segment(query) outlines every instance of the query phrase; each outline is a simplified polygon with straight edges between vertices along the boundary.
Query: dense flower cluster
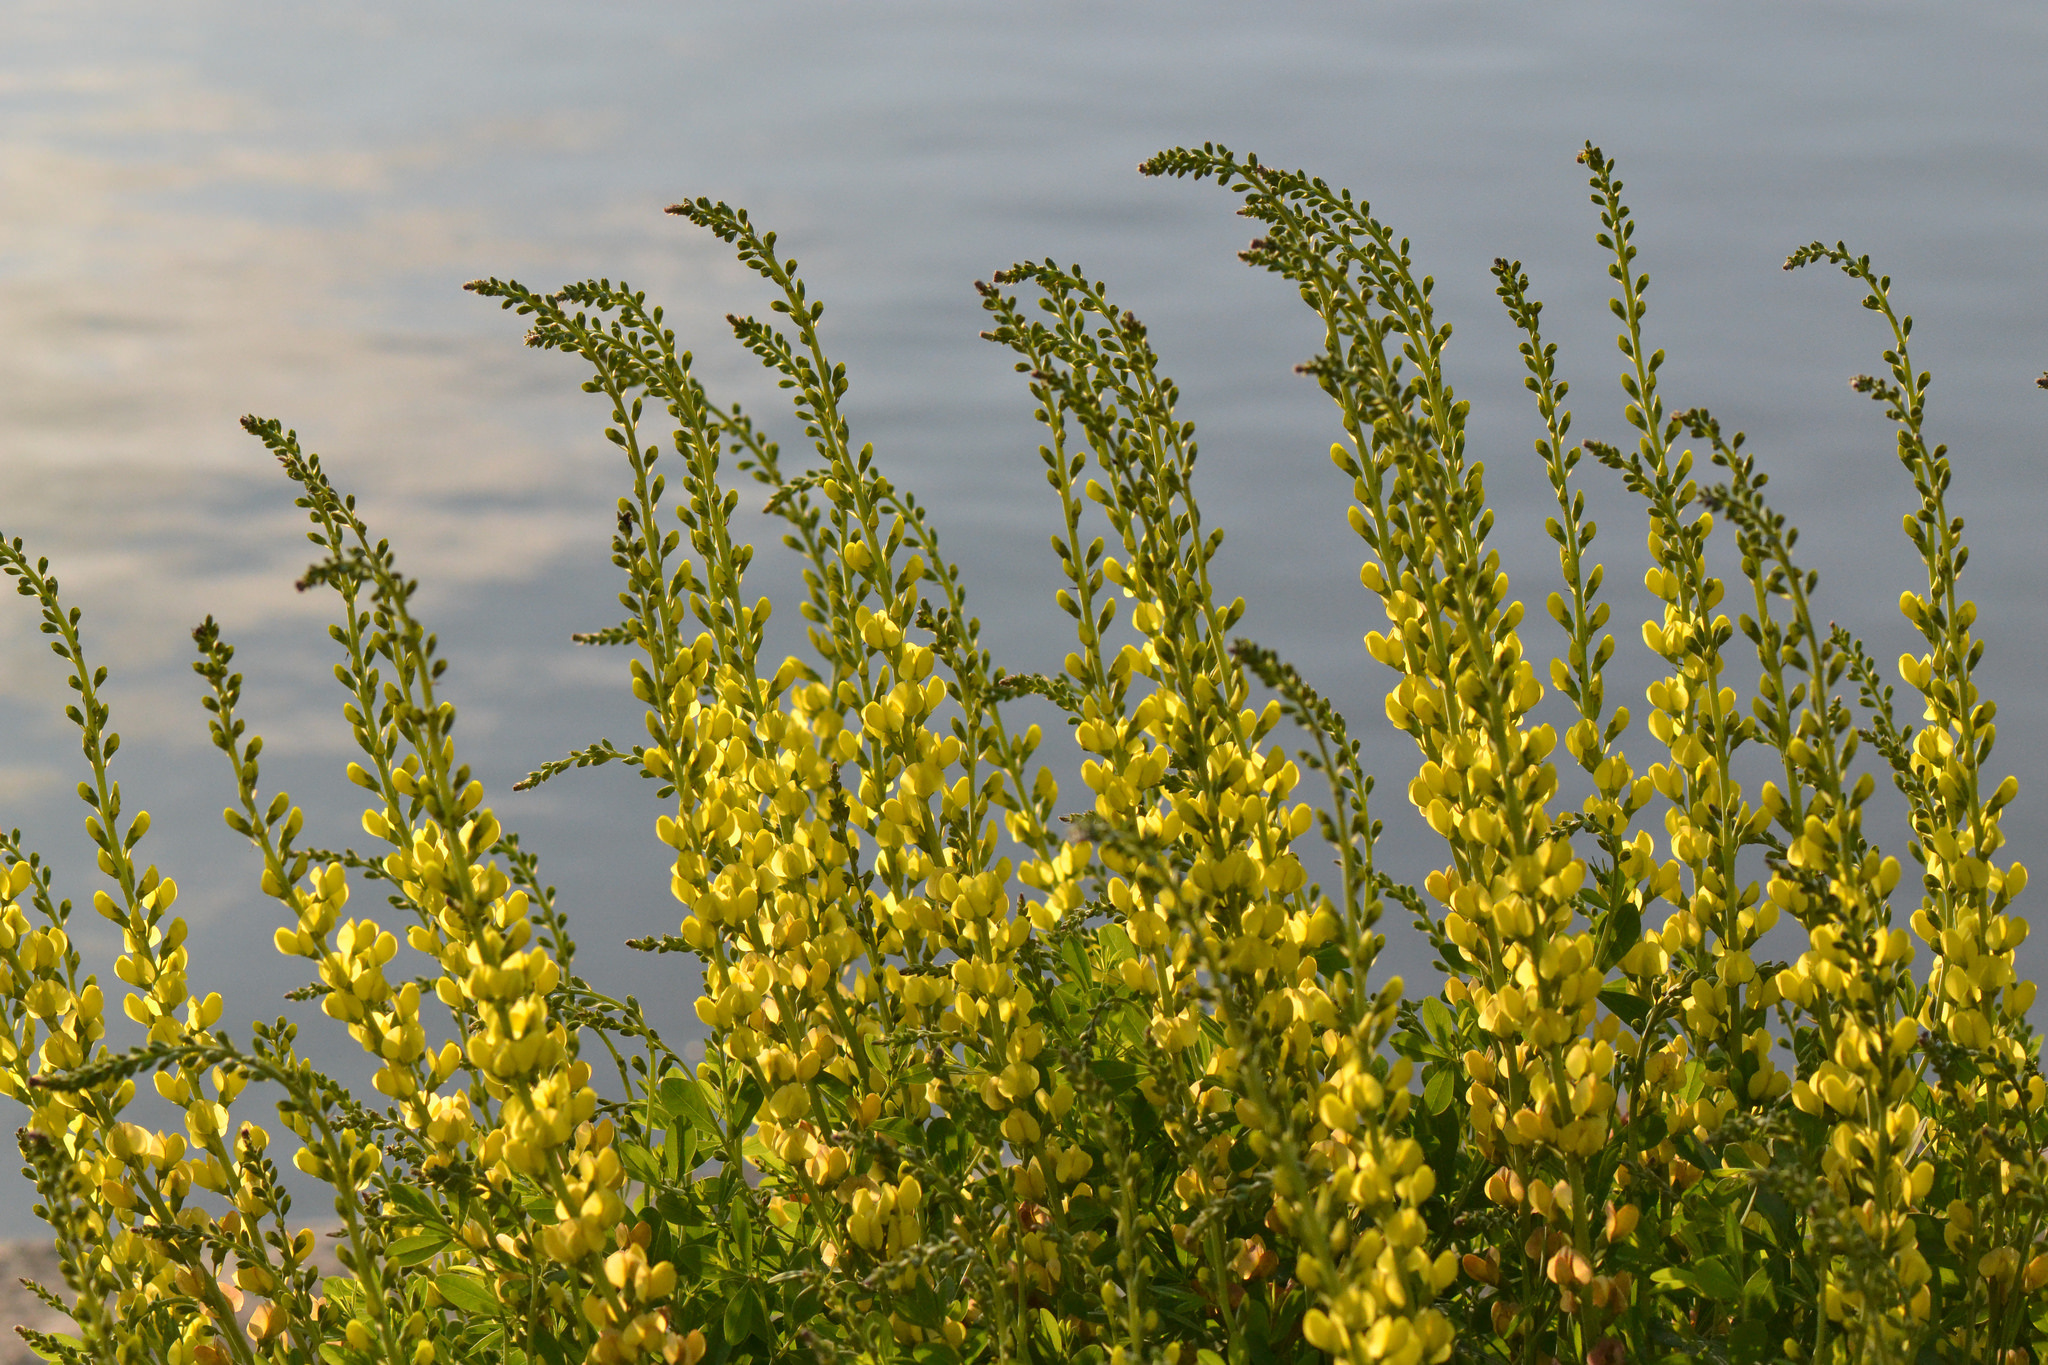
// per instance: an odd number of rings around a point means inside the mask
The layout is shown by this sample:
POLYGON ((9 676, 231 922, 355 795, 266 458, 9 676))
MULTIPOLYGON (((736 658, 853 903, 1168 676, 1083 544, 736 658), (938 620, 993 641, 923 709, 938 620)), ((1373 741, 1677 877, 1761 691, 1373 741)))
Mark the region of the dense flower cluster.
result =
POLYGON ((1631 448, 1570 440, 1569 394, 1520 265, 1494 266, 1536 401, 1560 583, 1526 627, 1444 360, 1450 335, 1401 241, 1346 191, 1212 147, 1161 153, 1146 173, 1219 179, 1263 228, 1243 259, 1292 282, 1325 328, 1307 371, 1336 403, 1362 585, 1386 619, 1363 646, 1388 671, 1384 715, 1417 751, 1404 794, 1446 860, 1411 889, 1380 872, 1362 749, 1334 708, 1279 657, 1242 638, 1193 484, 1197 445, 1142 324, 1076 268, 1020 263, 980 287, 991 341, 1013 353, 1036 405, 1073 649, 1050 675, 997 669, 924 508, 855 443, 798 267, 741 212, 701 199, 671 210, 723 239, 770 288, 775 319, 731 318, 734 334, 787 388, 818 460, 800 475, 742 411, 713 403, 657 307, 606 280, 545 294, 494 279, 470 287, 531 319, 530 344, 580 356, 632 475, 612 543, 625 619, 578 642, 625 649, 647 741, 579 749, 518 785, 615 763, 651 782, 678 930, 633 945, 694 962, 696 1044, 671 1047, 640 1009, 583 981, 556 897, 458 753, 435 640, 411 610, 415 586, 290 431, 248 420, 297 486, 319 557, 300 586, 331 588, 366 850, 313 849, 288 795, 265 796, 229 647, 210 620, 195 633, 211 732, 237 787, 224 820, 251 843, 280 953, 307 966, 306 1001, 359 1047, 382 1108, 363 1103, 301 1055, 288 1017, 235 1044, 196 982, 175 881, 135 856, 150 818, 125 814, 98 671, 46 565, 1 542, 0 555, 69 670, 91 780, 81 784, 136 1047, 117 1052, 48 867, 10 835, 0 846, 0 1089, 28 1110, 22 1148, 60 1246, 79 1338, 33 1337, 63 1365, 690 1364, 746 1360, 1200 1362, 1717 1359, 2026 1361, 2048 1299, 2048 1098, 2016 963, 2027 871, 2002 851, 2015 779, 1997 780, 1946 450, 1923 436, 1926 389, 1884 278, 1841 246, 1794 253, 1842 267, 1892 329, 1888 377, 1855 383, 1885 404, 1921 505, 1904 522, 1927 575, 1899 604, 1926 647, 1897 666, 1922 715, 1908 725, 1862 643, 1815 618, 1817 584, 1743 437, 1663 402, 1631 217, 1608 159, 1582 154, 1611 265, 1631 448), (1607 683, 1617 647, 1579 465, 1589 452, 1646 510, 1647 767, 1607 683), (803 567, 804 657, 763 658, 770 601, 749 597, 729 466, 764 491, 803 567), (1444 985, 1416 999, 1374 974, 1389 906, 1406 911, 1437 954, 1444 985), (1873 754, 1905 800, 1920 899, 1868 826, 1873 754), (160 1130, 125 1117, 143 1076, 179 1118, 160 1130), (253 1086, 273 1096, 281 1143, 236 1107, 253 1086), (332 1218, 292 1215, 309 1180, 331 1195, 332 1218))

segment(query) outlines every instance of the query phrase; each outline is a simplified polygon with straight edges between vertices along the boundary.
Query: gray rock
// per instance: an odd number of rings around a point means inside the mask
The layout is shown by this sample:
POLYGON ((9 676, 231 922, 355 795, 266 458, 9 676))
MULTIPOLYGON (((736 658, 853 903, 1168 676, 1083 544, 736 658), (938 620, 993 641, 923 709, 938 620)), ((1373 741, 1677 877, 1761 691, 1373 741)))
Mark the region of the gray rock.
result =
POLYGON ((68 1317, 49 1308, 23 1285, 24 1278, 34 1280, 62 1295, 67 1294, 52 1242, 37 1240, 0 1242, 0 1319, 7 1329, 0 1339, 0 1365, 36 1365, 41 1359, 14 1330, 19 1325, 43 1331, 68 1333, 75 1330, 68 1317))

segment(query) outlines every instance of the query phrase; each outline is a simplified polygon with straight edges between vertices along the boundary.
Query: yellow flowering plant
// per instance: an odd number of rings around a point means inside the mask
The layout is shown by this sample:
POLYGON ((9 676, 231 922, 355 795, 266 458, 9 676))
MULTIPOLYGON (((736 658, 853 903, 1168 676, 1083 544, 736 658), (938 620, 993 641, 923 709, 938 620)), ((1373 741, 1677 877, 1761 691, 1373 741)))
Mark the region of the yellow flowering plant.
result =
POLYGON ((306 1000, 372 1059, 374 1098, 358 1098, 303 1057, 289 1016, 232 1037, 192 974, 174 880, 138 858, 150 819, 123 804, 103 683, 48 565, 11 540, 0 556, 69 671, 89 779, 81 784, 136 1047, 114 1049, 52 869, 13 834, 0 845, 0 1088, 27 1108, 21 1147, 60 1253, 76 1335, 25 1334, 52 1361, 117 1365, 628 1365, 739 1361, 1430 1362, 2027 1360, 2048 1308, 2041 1071, 2015 959, 2026 870, 2001 852, 2014 778, 1997 779, 1947 452, 1923 435, 1927 386, 1885 278, 1844 247, 1802 247, 1786 264, 1840 267, 1890 329, 1886 377, 1854 381, 1884 405, 1919 503, 1903 523, 1927 570, 1899 604, 1926 647, 1896 667, 1923 714, 1910 724, 1864 645, 1814 616, 1817 585, 1752 453, 1702 409, 1666 409, 1630 213, 1609 159, 1582 152, 1611 270, 1630 446, 1580 442, 1526 272, 1497 261, 1498 296, 1521 333, 1559 561, 1547 663, 1531 654, 1445 360, 1450 334, 1401 240, 1347 191, 1210 146, 1160 153, 1144 173, 1217 180, 1263 228, 1243 259, 1292 282, 1325 329, 1306 371, 1336 403, 1362 584, 1387 615, 1364 648, 1389 673, 1385 716, 1419 751, 1405 794, 1447 860, 1416 889, 1379 870, 1371 780, 1348 722, 1285 659, 1232 633, 1246 610, 1211 575, 1222 539, 1195 494, 1196 440, 1141 322, 1077 267, 1024 262, 980 286, 991 341, 1012 351, 1036 406, 1073 648, 1054 675, 999 668, 924 505, 889 479, 841 413, 847 385, 795 263, 741 210, 699 199, 670 210, 729 244, 770 290, 772 316, 728 322, 792 397, 813 456, 799 473, 744 411, 713 400, 659 309, 624 284, 468 286, 529 320, 528 344, 578 356, 631 474, 611 544, 625 618, 576 641, 625 651, 646 742, 593 745, 537 767, 518 788, 617 763, 651 781, 678 929, 632 946, 683 958, 698 1029, 687 1043, 577 973, 567 914, 458 752, 444 660, 394 554, 283 425, 246 420, 295 485, 318 557, 300 586, 331 591, 365 845, 318 849, 288 794, 266 794, 230 646, 210 619, 194 633, 205 705, 282 955, 306 961, 306 1000), (1581 478, 1604 467, 1647 513, 1650 762, 1638 772, 1603 680, 1617 649, 1581 478), (751 481, 801 562, 808 653, 772 661, 734 513, 751 481), (1415 923, 1445 974, 1419 997, 1374 974, 1389 903, 1415 923), (1881 768, 1903 796, 1920 901, 1864 820, 1881 768), (1064 721, 1087 793, 1061 793, 1062 754, 1022 707, 1064 721), (183 1117, 164 1129, 126 1117, 144 1078, 183 1117), (333 1212, 293 1216, 313 1187, 333 1212))

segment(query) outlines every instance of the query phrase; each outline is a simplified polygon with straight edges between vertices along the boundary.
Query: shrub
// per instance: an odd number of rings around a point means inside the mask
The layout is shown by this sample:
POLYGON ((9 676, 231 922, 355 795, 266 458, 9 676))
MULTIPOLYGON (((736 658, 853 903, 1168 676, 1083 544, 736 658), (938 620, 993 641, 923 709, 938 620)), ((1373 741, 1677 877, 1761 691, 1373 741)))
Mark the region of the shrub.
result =
POLYGON ((1363 580, 1390 623, 1365 646, 1393 675, 1385 712, 1420 752, 1407 797, 1449 853, 1418 891, 1377 869, 1371 780, 1343 718, 1282 659, 1241 639, 1192 482, 1197 447, 1140 322, 1076 269, 1023 263, 980 287, 993 341, 1014 351, 1038 409, 1075 646, 1057 677, 998 669, 924 507, 882 474, 840 415, 846 372, 828 358, 798 268, 744 213, 701 198, 670 210, 720 237, 771 286, 776 319, 732 318, 733 333, 789 388, 817 460, 798 475, 744 413, 715 403, 645 296, 601 280, 546 294, 492 279, 468 287, 531 320, 530 344, 580 356, 632 476, 612 543, 626 619, 579 641, 627 648, 648 742, 581 749, 529 776, 619 763, 654 782, 680 931, 634 946, 695 959, 701 1062, 576 972, 562 910, 457 753, 445 668, 396 559, 290 430, 247 420, 296 486, 319 554, 305 581, 333 591, 366 849, 313 849, 290 797, 264 793, 228 645, 210 620, 195 632, 212 736, 235 777, 226 823, 249 838, 307 992, 379 1064, 367 1103, 305 1061, 286 1018, 233 1039, 192 977, 173 881, 139 856, 150 819, 123 806, 102 684, 46 562, 0 550, 72 676, 104 918, 122 927, 122 1008, 147 1041, 115 1052, 47 864, 6 841, 4 1089, 30 1110, 21 1143, 62 1256, 77 1337, 30 1336, 50 1359, 170 1365, 753 1360, 1269 1361, 2023 1360, 2043 1301, 2042 1082, 2014 958, 2025 869, 1998 861, 2014 778, 1992 779, 1995 706, 1982 695, 1947 454, 1922 434, 1926 389, 1884 277, 1840 245, 1793 253, 1849 274, 1888 330, 1887 376, 1854 381, 1884 406, 1918 502, 1903 523, 1927 573, 1899 602, 1926 649, 1898 661, 1915 725, 1860 642, 1813 616, 1815 583, 1753 457, 1703 410, 1666 410, 1627 208, 1609 159, 1582 153, 1609 251, 1633 448, 1571 443, 1567 393, 1523 271, 1497 261, 1498 295, 1519 328, 1556 510, 1558 658, 1527 658, 1438 320, 1402 242, 1346 191, 1212 147, 1161 153, 1145 172, 1219 181, 1265 229, 1243 258, 1292 282, 1326 328, 1308 372, 1338 406, 1363 580), (1589 451, 1648 511, 1651 763, 1623 756, 1632 715, 1602 688, 1615 645, 1579 477, 1589 451), (733 477, 763 485, 802 563, 810 659, 761 659, 769 602, 747 600, 733 477), (1447 975, 1419 1004, 1372 973, 1389 904, 1415 923, 1447 975), (1093 803, 1075 814, 1012 703, 1032 693, 1068 721, 1093 803), (283 1160, 331 1190, 342 1273, 321 1277, 280 1172, 283 1160), (1903 793, 1914 884, 1865 826, 1878 769, 1903 793), (183 1114, 182 1133, 123 1120, 143 1076, 183 1114), (283 1144, 232 1108, 251 1084, 273 1096, 283 1144), (1733 533, 1739 603, 1707 556, 1716 528, 1733 533), (1780 919, 1805 935, 1790 963, 1763 960, 1780 919), (359 892, 387 900, 391 925, 349 911, 359 892))

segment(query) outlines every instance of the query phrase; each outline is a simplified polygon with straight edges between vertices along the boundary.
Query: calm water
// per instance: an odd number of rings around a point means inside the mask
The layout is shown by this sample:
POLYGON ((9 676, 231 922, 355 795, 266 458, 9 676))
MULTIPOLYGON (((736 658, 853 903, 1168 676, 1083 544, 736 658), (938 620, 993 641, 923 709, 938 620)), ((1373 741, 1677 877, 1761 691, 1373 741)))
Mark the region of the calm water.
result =
MULTIPOLYGON (((512 779, 570 745, 639 732, 614 659, 574 651, 566 636, 615 619, 605 546, 618 474, 570 362, 522 349, 516 323, 458 290, 473 275, 626 277, 665 300, 717 391, 769 413, 777 400, 718 319, 763 306, 754 282, 660 207, 698 193, 746 204, 802 259, 835 352, 852 367, 855 434, 932 503, 1008 667, 1054 667, 1064 648, 1030 411, 1004 354, 982 343, 972 281, 1022 256, 1080 260, 1148 321, 1202 433, 1206 508, 1232 530, 1221 578, 1253 604, 1245 630, 1284 649, 1372 735, 1394 867, 1416 876, 1433 856, 1399 797, 1412 751, 1375 726, 1382 683, 1356 640, 1369 627, 1321 395, 1291 373, 1316 333, 1285 287, 1233 260, 1248 231, 1215 187, 1142 181, 1131 168, 1160 146, 1213 138, 1357 188, 1434 273, 1520 592, 1546 594, 1551 563, 1525 529, 1545 498, 1514 346, 1485 269, 1497 254, 1528 263, 1587 436, 1621 433, 1606 284, 1575 152, 1589 136, 1619 158, 1638 215, 1669 396, 1750 431, 1822 577, 1823 610, 1864 633, 1881 659, 1914 643, 1889 605, 1916 569, 1897 522, 1909 494, 1877 412, 1842 381, 1876 365, 1880 338, 1840 277, 1776 269, 1795 243, 1844 236, 1894 274, 1936 384, 1934 427, 1954 453, 2008 765, 2026 791, 2007 823, 2018 856, 2038 865, 2047 842, 2041 436, 2048 423, 2048 287, 2038 266, 2048 214, 2048 14, 2028 4, 955 4, 856 4, 307 6, 0 4, 0 527, 55 559, 114 683, 127 791, 157 814, 151 855, 182 882, 199 986, 228 991, 230 1020, 271 1013, 298 976, 274 954, 252 862, 219 825, 227 769, 205 742, 186 633, 210 611, 241 646, 267 773, 327 819, 315 841, 346 842, 345 743, 318 603, 290 590, 307 554, 285 487, 235 421, 251 409, 295 424, 429 587, 425 608, 453 658, 462 729, 503 814, 541 852, 578 924, 589 974, 625 981, 681 1032, 691 983, 615 946, 675 924, 644 790, 600 772, 511 798, 512 779)), ((20 602, 0 622, 0 819, 23 825, 88 897, 61 680, 20 602)), ((1620 622, 1640 603, 1641 514, 1594 477, 1620 622)), ((1396 927, 1392 960, 1413 978, 1427 961, 1396 927)), ((0 1235, 31 1228, 13 1195, 0 1199, 0 1235)), ((773 594, 789 577, 768 551, 755 577, 773 594)))

